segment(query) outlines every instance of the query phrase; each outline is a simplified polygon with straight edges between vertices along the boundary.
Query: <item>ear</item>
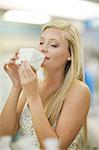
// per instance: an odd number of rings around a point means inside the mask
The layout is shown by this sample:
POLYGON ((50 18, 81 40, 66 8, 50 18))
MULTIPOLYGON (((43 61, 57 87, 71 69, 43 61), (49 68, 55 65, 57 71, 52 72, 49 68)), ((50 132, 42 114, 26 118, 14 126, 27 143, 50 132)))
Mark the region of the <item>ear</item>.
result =
POLYGON ((68 56, 67 61, 70 61, 71 59, 71 57, 69 57, 68 56))

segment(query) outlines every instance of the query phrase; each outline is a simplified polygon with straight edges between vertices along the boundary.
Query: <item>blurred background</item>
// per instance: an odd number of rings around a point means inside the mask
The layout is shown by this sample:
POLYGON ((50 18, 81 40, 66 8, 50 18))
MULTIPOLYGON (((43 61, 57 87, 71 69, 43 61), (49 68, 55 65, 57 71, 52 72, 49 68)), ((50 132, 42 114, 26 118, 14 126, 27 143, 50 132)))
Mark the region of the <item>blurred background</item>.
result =
POLYGON ((37 47, 40 35, 42 25, 52 20, 61 19, 65 20, 70 21, 77 27, 81 35, 82 44, 82 48, 84 52, 85 77, 85 81, 88 85, 91 91, 91 100, 90 111, 88 117, 88 147, 90 150, 95 149, 99 150, 99 94, 99 0, 57 0, 35 0, 37 1, 31 0, 0 0, 0 112, 1 112, 6 101, 8 95, 11 88, 11 82, 6 74, 3 69, 3 66, 15 52, 15 51, 21 47, 37 47))

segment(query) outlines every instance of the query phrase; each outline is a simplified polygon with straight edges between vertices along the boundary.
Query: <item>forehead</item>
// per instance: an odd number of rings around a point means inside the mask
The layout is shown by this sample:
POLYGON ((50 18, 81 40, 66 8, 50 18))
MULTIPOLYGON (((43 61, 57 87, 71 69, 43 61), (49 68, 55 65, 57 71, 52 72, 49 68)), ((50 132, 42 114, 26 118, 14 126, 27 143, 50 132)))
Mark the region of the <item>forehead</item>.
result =
POLYGON ((46 39, 44 38, 49 39, 53 39, 54 40, 55 39, 59 41, 65 41, 64 36, 64 31, 61 30, 57 28, 49 28, 45 29, 42 33, 41 36, 42 40, 43 38, 46 39))

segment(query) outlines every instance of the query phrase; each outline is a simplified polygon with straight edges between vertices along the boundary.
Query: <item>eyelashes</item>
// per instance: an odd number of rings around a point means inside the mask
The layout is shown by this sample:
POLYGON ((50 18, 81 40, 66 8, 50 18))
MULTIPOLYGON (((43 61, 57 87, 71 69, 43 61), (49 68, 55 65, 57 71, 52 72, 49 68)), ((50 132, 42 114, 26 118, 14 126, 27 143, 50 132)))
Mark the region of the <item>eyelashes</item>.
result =
MULTIPOLYGON (((47 45, 55 48, 57 48, 59 46, 55 44, 56 45, 52 44, 51 45, 47 45)), ((43 45, 45 43, 41 42, 40 41, 40 45, 43 45)))
POLYGON ((59 46, 57 45, 50 45, 55 48, 59 46))

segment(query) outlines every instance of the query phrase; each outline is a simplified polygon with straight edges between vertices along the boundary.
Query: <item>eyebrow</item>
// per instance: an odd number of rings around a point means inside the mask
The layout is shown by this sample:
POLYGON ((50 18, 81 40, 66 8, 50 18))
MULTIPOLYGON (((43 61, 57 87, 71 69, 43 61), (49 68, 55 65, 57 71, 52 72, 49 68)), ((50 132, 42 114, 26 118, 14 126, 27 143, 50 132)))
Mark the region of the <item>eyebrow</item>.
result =
MULTIPOLYGON (((48 40, 53 41, 61 42, 59 40, 52 38, 48 40)), ((39 38, 42 39, 44 39, 44 37, 39 38)))

